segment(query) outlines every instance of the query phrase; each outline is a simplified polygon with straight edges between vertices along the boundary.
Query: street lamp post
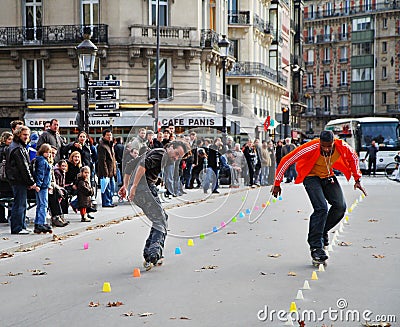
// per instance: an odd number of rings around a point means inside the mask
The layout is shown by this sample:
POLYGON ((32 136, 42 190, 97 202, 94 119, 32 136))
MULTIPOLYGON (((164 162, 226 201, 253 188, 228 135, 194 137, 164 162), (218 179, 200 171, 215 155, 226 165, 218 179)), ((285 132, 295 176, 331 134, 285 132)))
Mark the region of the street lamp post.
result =
POLYGON ((84 39, 76 48, 79 59, 80 74, 82 74, 84 78, 85 85, 84 86, 84 95, 85 99, 84 112, 84 131, 89 135, 89 80, 94 70, 96 54, 98 49, 90 40, 90 30, 85 30, 84 35, 84 39))
POLYGON ((226 39, 226 35, 222 35, 222 39, 218 42, 218 45, 220 50, 220 54, 222 61, 222 80, 223 84, 222 89, 223 87, 222 96, 223 94, 222 111, 223 118, 222 123, 222 142, 225 147, 226 143, 227 137, 226 114, 226 62, 228 55, 229 48, 230 42, 226 39))

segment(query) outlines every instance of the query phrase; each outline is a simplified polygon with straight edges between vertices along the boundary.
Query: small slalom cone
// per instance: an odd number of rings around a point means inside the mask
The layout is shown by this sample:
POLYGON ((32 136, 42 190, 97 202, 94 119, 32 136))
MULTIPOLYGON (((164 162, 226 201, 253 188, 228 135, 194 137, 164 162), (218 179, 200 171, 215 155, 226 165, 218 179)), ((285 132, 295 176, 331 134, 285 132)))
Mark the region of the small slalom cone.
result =
POLYGON ((199 236, 200 239, 205 239, 205 234, 201 233, 199 236))
POLYGON ((331 243, 328 247, 328 252, 333 252, 333 246, 331 243))
POLYGON ((348 214, 347 216, 346 214, 344 221, 345 224, 348 224, 349 218, 348 214))
POLYGON ((111 292, 111 287, 109 282, 104 282, 102 291, 105 292, 111 292))
POLYGON ((266 204, 268 206, 272 203, 269 201, 267 201, 266 204))
POLYGON ((221 222, 221 225, 220 223, 221 228, 222 228, 226 227, 226 223, 225 222, 221 222))
POLYGON ((274 203, 278 202, 277 201, 276 198, 273 198, 272 201, 274 203))
POLYGON ((140 270, 139 268, 134 268, 133 275, 133 277, 137 278, 141 277, 140 270))
POLYGON ((84 243, 83 247, 85 251, 86 250, 89 248, 89 244, 88 243, 84 243))
POLYGON ((244 218, 244 216, 245 216, 243 212, 240 212, 239 217, 240 218, 244 218))
POLYGON ((241 198, 242 202, 246 201, 245 200, 245 197, 244 196, 241 198))
POLYGON ((282 196, 279 196, 278 199, 279 200, 281 201, 282 200, 282 196))
POLYGON ((287 317, 287 320, 284 325, 287 326, 294 326, 292 318, 289 314, 287 317))
POLYGON ((188 244, 187 242, 188 246, 194 246, 194 242, 193 239, 188 239, 188 244))
POLYGON ((302 289, 307 290, 311 289, 309 284, 308 280, 305 280, 303 285, 302 289))
POLYGON ((250 209, 246 209, 246 214, 248 214, 248 216, 251 212, 251 210, 250 209))
POLYGON ((311 279, 314 280, 318 280, 318 277, 316 271, 313 271, 311 279))
POLYGON ((304 300, 304 296, 303 295, 302 290, 298 290, 297 294, 295 299, 298 300, 304 300))
POLYGON ((319 271, 320 272, 324 272, 325 270, 324 265, 323 264, 319 264, 318 272, 319 271))
POLYGON ((334 234, 338 237, 340 236, 339 230, 335 230, 334 234))
POLYGON ((254 209, 255 210, 259 210, 259 206, 255 206, 254 209))
POLYGON ((361 196, 364 200, 365 197, 365 194, 361 194, 361 196))
POLYGON ((237 222, 237 217, 235 217, 237 216, 233 217, 231 221, 233 222, 237 222))
POLYGON ((218 229, 215 225, 213 228, 213 232, 218 232, 218 229))
POLYGON ((297 307, 295 302, 291 302, 289 312, 297 312, 297 307))
POLYGON ((267 206, 266 203, 262 203, 262 208, 265 208, 267 206))
POLYGON ((180 247, 176 247, 175 250, 175 254, 178 255, 182 254, 181 249, 180 247))

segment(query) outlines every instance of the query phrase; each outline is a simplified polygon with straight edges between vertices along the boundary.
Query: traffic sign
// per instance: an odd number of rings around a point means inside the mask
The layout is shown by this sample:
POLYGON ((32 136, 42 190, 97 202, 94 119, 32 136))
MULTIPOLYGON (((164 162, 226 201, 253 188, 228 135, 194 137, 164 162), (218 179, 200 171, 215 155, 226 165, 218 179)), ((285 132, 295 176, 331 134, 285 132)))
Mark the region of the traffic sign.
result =
POLYGON ((95 99, 96 101, 113 100, 118 100, 119 98, 119 90, 115 89, 101 89, 99 90, 95 90, 95 99))
POLYGON ((120 80, 89 80, 88 82, 88 86, 91 87, 119 87, 122 85, 122 81, 120 80))
POLYGON ((95 110, 110 110, 119 109, 119 103, 117 102, 113 102, 115 103, 96 103, 95 106, 95 110))
POLYGON ((94 117, 120 117, 121 115, 121 113, 117 112, 104 112, 100 113, 90 113, 89 116, 94 117))

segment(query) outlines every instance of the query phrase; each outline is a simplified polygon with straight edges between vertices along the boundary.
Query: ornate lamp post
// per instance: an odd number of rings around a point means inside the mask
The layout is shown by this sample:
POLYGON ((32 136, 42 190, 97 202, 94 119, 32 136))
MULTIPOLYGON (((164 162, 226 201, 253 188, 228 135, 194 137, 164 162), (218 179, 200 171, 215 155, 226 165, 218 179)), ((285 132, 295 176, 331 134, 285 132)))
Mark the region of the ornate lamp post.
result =
POLYGON ((222 39, 218 42, 218 45, 220 50, 220 54, 222 61, 222 68, 223 76, 222 74, 223 87, 222 96, 223 94, 222 111, 223 118, 222 123, 222 139, 223 145, 226 145, 227 134, 226 119, 226 62, 228 55, 229 48, 230 42, 226 39, 226 35, 222 35, 222 39))
POLYGON ((89 135, 89 80, 93 71, 94 73, 95 60, 97 53, 98 48, 90 41, 90 31, 85 30, 84 39, 76 48, 77 53, 79 58, 79 64, 80 74, 82 74, 84 78, 84 95, 85 99, 84 114, 84 131, 89 135))

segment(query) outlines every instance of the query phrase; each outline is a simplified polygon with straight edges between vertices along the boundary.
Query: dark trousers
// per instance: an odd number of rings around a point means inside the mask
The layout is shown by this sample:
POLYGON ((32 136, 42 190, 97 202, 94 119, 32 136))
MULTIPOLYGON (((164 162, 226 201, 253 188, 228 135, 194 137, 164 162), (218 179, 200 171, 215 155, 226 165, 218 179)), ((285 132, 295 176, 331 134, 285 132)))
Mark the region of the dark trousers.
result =
POLYGON ((60 201, 56 193, 50 194, 49 192, 48 197, 48 203, 50 211, 52 217, 58 216, 63 214, 60 201))
POLYGON ((342 190, 335 175, 331 177, 332 183, 327 179, 322 179, 317 176, 309 176, 304 179, 303 184, 313 207, 314 211, 310 217, 308 238, 308 242, 311 249, 318 248, 323 248, 324 237, 332 228, 338 224, 343 217, 346 210, 346 204, 342 190), (327 201, 331 206, 328 212, 328 208, 327 201))
POLYGON ((371 175, 371 167, 373 170, 373 175, 376 175, 376 158, 369 158, 368 165, 368 175, 371 175))
POLYGON ((14 200, 11 211, 10 224, 11 229, 11 233, 14 234, 19 233, 22 229, 26 229, 26 224, 27 198, 27 186, 23 185, 12 185, 13 194, 14 200))

